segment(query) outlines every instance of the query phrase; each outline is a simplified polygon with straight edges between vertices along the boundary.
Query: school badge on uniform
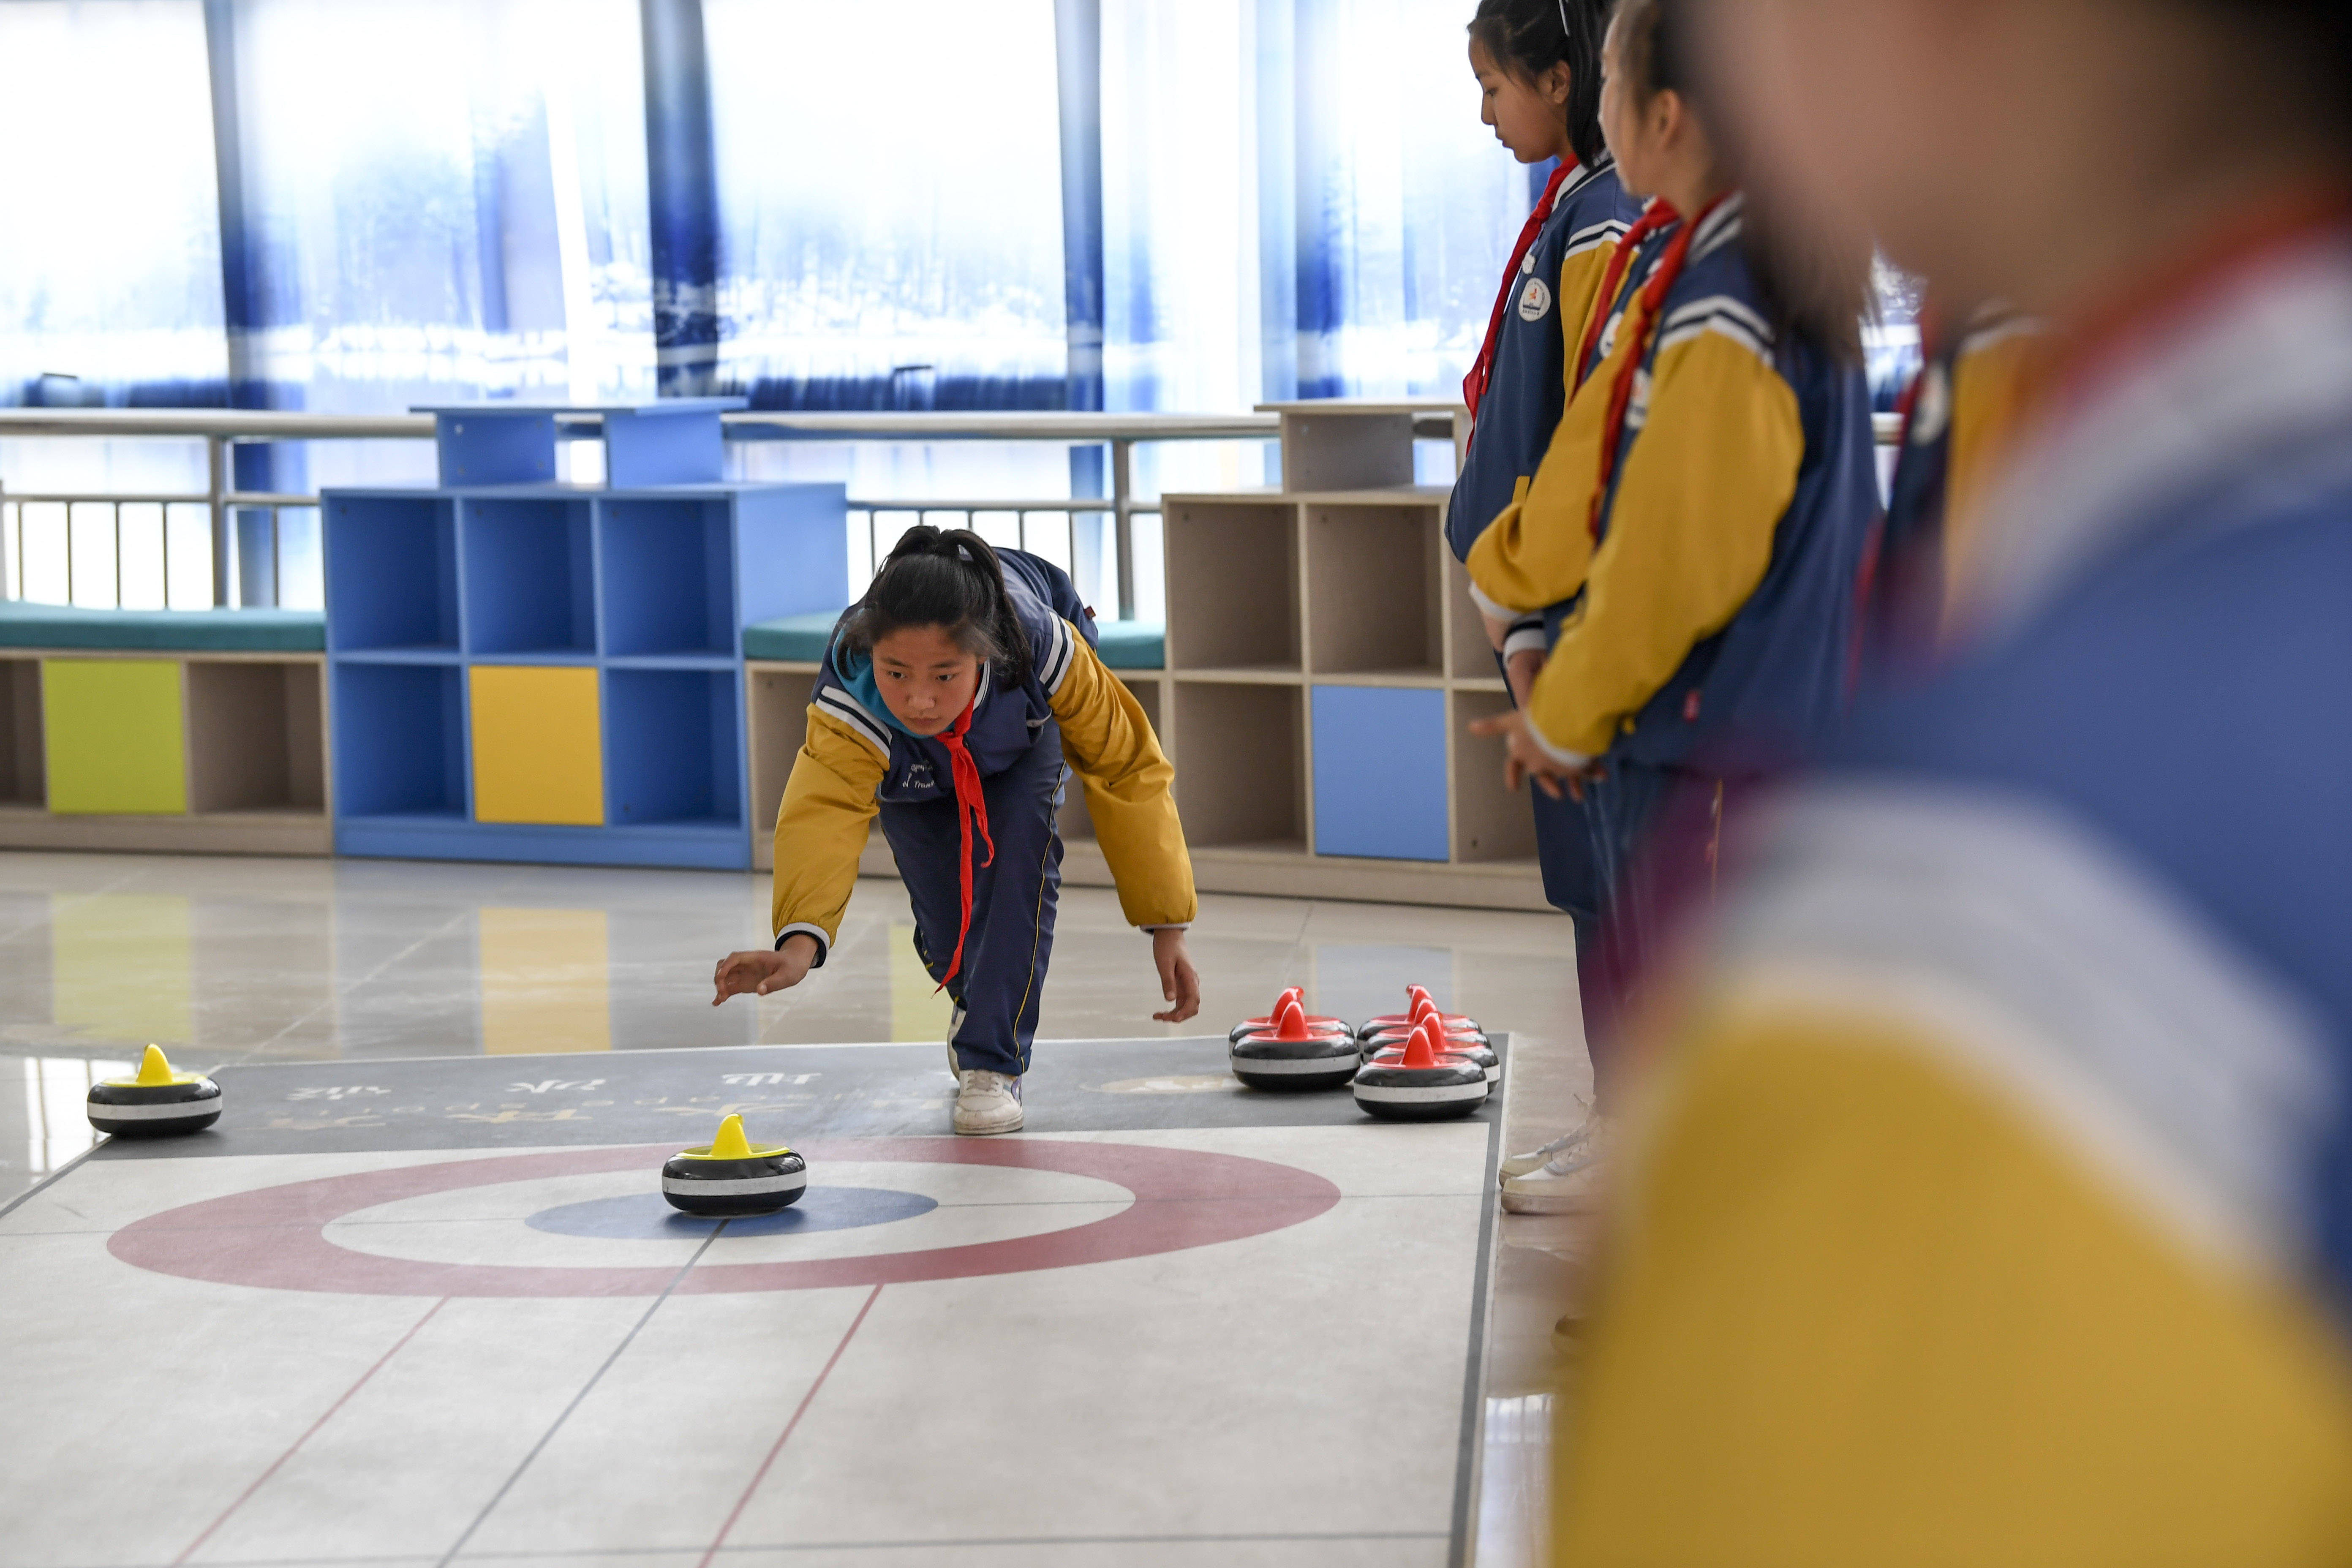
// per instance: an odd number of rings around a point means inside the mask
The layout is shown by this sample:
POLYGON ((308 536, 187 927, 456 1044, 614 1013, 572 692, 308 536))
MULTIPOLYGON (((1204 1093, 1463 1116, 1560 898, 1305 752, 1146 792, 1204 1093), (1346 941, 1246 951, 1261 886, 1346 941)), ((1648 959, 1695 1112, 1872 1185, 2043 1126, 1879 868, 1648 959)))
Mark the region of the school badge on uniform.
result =
POLYGON ((1541 278, 1529 278, 1520 296, 1517 310, 1522 320, 1530 322, 1540 321, 1549 310, 1552 301, 1550 290, 1541 278))

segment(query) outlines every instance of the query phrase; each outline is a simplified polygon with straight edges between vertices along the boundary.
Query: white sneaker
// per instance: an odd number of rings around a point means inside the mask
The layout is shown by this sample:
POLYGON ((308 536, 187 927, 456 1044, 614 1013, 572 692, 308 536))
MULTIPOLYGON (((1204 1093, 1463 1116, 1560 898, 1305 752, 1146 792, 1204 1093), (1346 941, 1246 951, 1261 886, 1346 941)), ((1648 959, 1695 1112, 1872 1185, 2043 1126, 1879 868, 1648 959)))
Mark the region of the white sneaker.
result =
POLYGON ((965 1135, 990 1135, 1021 1131, 1024 1121, 1021 1078, 977 1068, 962 1072, 952 1118, 953 1131, 965 1135))
MULTIPOLYGON (((1538 1149, 1528 1152, 1506 1156, 1498 1164, 1498 1181, 1530 1174, 1547 1163, 1556 1155, 1584 1136, 1587 1123, 1580 1124, 1538 1149)), ((1588 1123, 1591 1116, 1590 1105, 1580 1096, 1576 1102, 1586 1110, 1588 1123)))
POLYGON ((1505 1211, 1525 1214, 1573 1214, 1598 1208, 1609 1141, 1607 1121, 1596 1115, 1568 1138, 1543 1165, 1528 1173, 1511 1176, 1503 1182, 1501 1202, 1505 1211))

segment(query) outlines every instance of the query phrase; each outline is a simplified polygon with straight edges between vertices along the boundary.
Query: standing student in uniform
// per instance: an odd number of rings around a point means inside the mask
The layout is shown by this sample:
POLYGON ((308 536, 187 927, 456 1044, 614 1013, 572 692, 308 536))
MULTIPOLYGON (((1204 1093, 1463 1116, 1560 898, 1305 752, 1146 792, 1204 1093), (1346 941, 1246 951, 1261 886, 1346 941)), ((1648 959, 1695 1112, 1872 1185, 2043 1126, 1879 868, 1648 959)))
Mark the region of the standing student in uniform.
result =
MULTIPOLYGON (((1447 541, 1460 558, 1496 518, 1520 508, 1566 405, 1572 377, 1571 358, 1618 243, 1640 210, 1623 190, 1599 125, 1600 40, 1605 26, 1606 0, 1482 0, 1468 27, 1470 64, 1482 89, 1482 120, 1521 163, 1559 163, 1523 229, 1499 288, 1486 341, 1462 390, 1474 424, 1446 516, 1447 541)), ((1589 831, 1580 802, 1530 791, 1538 855, 1547 899, 1572 920, 1580 982, 1597 969, 1599 902, 1589 831)), ((1564 606, 1553 612, 1493 619, 1487 626, 1515 701, 1524 703, 1564 606)), ((1530 1170, 1558 1152, 1559 1141, 1506 1163, 1530 1170)))
POLYGON ((1150 935, 1169 1023, 1197 1014, 1200 986, 1183 937, 1197 908, 1189 856, 1171 794, 1173 773, 1136 700, 1096 657, 1091 618, 1061 570, 1024 552, 993 549, 975 532, 917 526, 900 538, 866 595, 837 625, 808 712, 808 740, 796 759, 776 823, 772 951, 737 952, 718 963, 714 1005, 737 994, 767 994, 799 984, 832 950, 870 826, 877 816, 912 900, 918 955, 955 1004, 947 1052, 958 1086, 952 1127, 966 1135, 1013 1132, 1024 1125, 1023 1092, 1053 940, 1062 847, 1055 822, 1069 774, 1076 773, 1129 921, 1150 935))
POLYGON ((1984 498, 1954 598, 1965 633, 1921 683, 1863 701, 1830 757, 1782 802, 1675 981, 1637 1138, 1625 1142, 1552 1503, 1560 1564, 2183 1564, 2318 1568, 2352 1562, 2352 849, 2344 798, 2352 740, 2352 10, 2340 0, 1711 0, 1723 73, 1771 163, 1856 205, 1894 260, 1952 299, 2003 298, 2046 325, 2041 370, 1984 498))
POLYGON ((1873 679, 1901 679, 1931 664, 1953 627, 1949 587, 1968 576, 1986 486, 2017 425, 2042 339, 2032 319, 1996 300, 1965 314, 1956 330, 1945 325, 1932 298, 1920 321, 1927 354, 1901 403, 1901 439, 1883 529, 1869 574, 1863 633, 1866 674, 1873 679))
MULTIPOLYGON (((1872 260, 1867 240, 1742 189, 1739 165, 1690 70, 1694 41, 1679 5, 1626 0, 1606 37, 1601 117, 1625 186, 1654 200, 1618 253, 1579 355, 1585 373, 1519 516, 1497 519, 1470 552, 1472 581, 1498 610, 1519 613, 1552 601, 1555 583, 1578 575, 1583 587, 1523 710, 1473 727, 1509 738, 1508 782, 1581 795, 1591 822, 1605 930, 1606 985, 1621 989, 1644 966, 1663 920, 1655 887, 1710 879, 1725 802, 1755 775, 1826 736, 1845 704, 1861 563, 1879 508, 1870 403, 1859 341, 1872 260), (1693 804, 1696 831, 1667 836, 1675 864, 1635 867, 1670 797, 1693 804), (1582 528, 1546 528, 1538 501, 1570 508, 1582 528)), ((1559 1213, 1591 1204, 1614 1097, 1613 1017, 1590 1018, 1599 1115, 1537 1171, 1511 1177, 1505 1194, 1519 1210, 1559 1213)))

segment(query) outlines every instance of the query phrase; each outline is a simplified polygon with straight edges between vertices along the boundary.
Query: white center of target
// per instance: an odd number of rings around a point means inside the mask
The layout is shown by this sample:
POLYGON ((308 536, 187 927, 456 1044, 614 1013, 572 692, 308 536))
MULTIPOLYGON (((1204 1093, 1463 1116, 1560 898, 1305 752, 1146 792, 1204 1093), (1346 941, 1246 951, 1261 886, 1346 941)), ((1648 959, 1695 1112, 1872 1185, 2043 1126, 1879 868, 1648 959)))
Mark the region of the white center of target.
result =
MULTIPOLYGON (((939 1206, 909 1217, 855 1227, 739 1237, 722 1234, 707 1261, 745 1262, 795 1261, 960 1247, 1054 1232, 1108 1218, 1130 1205, 1133 1194, 1116 1184, 1059 1172, 926 1162, 818 1162, 809 1172, 809 1192, 831 1185, 917 1193, 939 1206)), ((658 1160, 641 1172, 611 1172, 474 1186, 357 1209, 326 1226, 328 1240, 352 1250, 416 1261, 532 1267, 624 1268, 684 1263, 708 1237, 707 1221, 674 1238, 597 1237, 540 1230, 526 1224, 530 1215, 562 1205, 661 1191, 658 1160)))

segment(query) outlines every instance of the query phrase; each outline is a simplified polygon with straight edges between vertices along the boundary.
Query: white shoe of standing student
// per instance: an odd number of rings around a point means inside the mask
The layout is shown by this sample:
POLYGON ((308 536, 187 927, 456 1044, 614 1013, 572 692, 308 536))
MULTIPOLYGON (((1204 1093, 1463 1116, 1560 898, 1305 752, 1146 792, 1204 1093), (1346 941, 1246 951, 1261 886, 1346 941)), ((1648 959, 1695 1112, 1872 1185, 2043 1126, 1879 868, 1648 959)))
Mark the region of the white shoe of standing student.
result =
POLYGON ((1501 1205, 1506 1211, 1523 1214, 1571 1214, 1587 1212, 1598 1207, 1605 1170, 1610 1129, 1605 1119, 1591 1116, 1544 1164, 1528 1173, 1508 1177, 1502 1184, 1501 1205))
POLYGON ((989 1135, 1021 1131, 1024 1121, 1021 1078, 987 1069, 966 1069, 961 1076, 952 1119, 954 1132, 965 1135, 989 1135))
POLYGON ((1538 1149, 1523 1153, 1506 1156, 1498 1163, 1498 1182, 1532 1173, 1583 1137, 1591 1114, 1589 1105, 1580 1095, 1576 1101, 1586 1110, 1587 1120, 1538 1149))

